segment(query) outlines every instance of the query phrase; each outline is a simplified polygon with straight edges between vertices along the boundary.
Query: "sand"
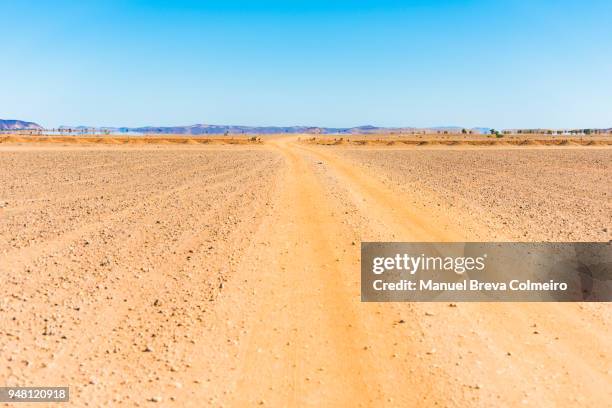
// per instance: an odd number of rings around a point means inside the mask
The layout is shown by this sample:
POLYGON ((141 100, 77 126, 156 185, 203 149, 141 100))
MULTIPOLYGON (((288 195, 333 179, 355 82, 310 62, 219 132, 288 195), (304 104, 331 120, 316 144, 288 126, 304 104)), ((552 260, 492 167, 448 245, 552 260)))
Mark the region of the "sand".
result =
POLYGON ((295 137, 276 137, 254 144, 225 145, 163 144, 131 145, 7 143, 0 145, 0 269, 5 283, 0 289, 0 377, 6 385, 70 385, 71 405, 176 406, 304 406, 606 406, 612 397, 610 344, 612 311, 608 304, 361 304, 359 290, 359 242, 369 240, 610 240, 612 148, 591 146, 539 147, 529 146, 467 147, 327 146, 298 142, 295 137))
POLYGON ((375 149, 334 149, 338 154, 363 166, 369 174, 376 175, 381 181, 410 195, 419 197, 422 205, 439 209, 453 218, 455 223, 471 229, 470 239, 524 241, 607 241, 612 239, 612 150, 605 148, 572 149, 547 147, 528 149, 375 149), (469 213, 471 217, 461 217, 469 213), (480 223, 480 228, 473 227, 480 223))

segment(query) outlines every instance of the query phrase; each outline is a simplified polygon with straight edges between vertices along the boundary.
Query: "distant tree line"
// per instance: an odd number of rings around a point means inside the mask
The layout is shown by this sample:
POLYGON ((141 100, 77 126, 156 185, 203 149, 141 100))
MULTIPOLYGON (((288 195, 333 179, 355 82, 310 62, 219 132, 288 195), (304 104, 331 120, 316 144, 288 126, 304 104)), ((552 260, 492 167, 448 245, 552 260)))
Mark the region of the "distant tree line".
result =
POLYGON ((504 131, 504 133, 509 132, 509 133, 526 134, 532 134, 565 135, 581 135, 604 134, 612 134, 612 129, 604 129, 586 128, 584 129, 522 129, 518 129, 514 132, 510 131, 504 131))

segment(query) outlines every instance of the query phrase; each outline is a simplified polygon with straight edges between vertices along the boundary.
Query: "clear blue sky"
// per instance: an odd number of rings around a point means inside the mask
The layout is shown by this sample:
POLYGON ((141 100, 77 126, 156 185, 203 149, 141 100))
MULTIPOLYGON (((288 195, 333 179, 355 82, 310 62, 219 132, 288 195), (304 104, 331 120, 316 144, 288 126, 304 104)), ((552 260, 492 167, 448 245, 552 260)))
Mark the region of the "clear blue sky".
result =
POLYGON ((49 127, 62 124, 118 126, 212 124, 349 126, 367 124, 386 126, 425 126, 444 125, 507 127, 612 127, 612 1, 517 0, 363 1, 180 1, 0 1, 0 118, 31 120, 49 127))

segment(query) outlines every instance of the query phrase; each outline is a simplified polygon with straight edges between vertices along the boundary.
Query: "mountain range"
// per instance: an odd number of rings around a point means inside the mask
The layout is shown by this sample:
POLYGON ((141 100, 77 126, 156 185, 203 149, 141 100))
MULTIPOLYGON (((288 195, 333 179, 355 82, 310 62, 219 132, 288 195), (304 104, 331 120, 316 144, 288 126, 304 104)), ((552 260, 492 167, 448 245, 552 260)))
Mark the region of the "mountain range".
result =
POLYGON ((0 130, 43 130, 43 127, 37 124, 37 123, 18 120, 6 120, 0 119, 0 130))
MULTIPOLYGON (((145 134, 181 134, 185 135, 228 134, 327 134, 346 135, 392 133, 447 133, 451 134, 461 133, 465 129, 474 134, 489 134, 492 129, 484 127, 465 128, 458 126, 439 126, 423 128, 411 127, 383 127, 368 125, 352 127, 328 127, 306 126, 254 126, 198 124, 184 126, 154 126, 132 127, 104 127, 78 126, 60 126, 57 130, 61 132, 81 134, 90 133, 122 133, 145 134)), ((6 120, 0 119, 0 131, 25 130, 52 131, 57 129, 47 129, 36 123, 19 120, 6 120)), ((602 132, 612 133, 612 129, 596 129, 602 132)), ((543 134, 547 129, 541 129, 543 134)))
MULTIPOLYGON (((159 126, 131 127, 110 127, 62 126, 58 129, 65 131, 70 130, 79 132, 137 133, 148 134, 181 134, 194 135, 217 134, 281 134, 285 133, 304 134, 357 134, 398 133, 432 132, 443 131, 450 133, 460 133, 463 128, 455 126, 425 128, 407 127, 382 127, 367 125, 352 127, 326 127, 304 126, 257 126, 223 125, 197 124, 186 126, 159 126)), ((471 128, 472 133, 488 133, 489 128, 471 128)))
MULTIPOLYGON (((366 134, 397 133, 447 133, 451 134, 461 133, 464 128, 474 134, 489 134, 492 129, 485 127, 466 128, 458 126, 439 126, 422 128, 412 127, 383 127, 368 125, 352 127, 328 127, 306 126, 254 126, 198 124, 183 126, 154 126, 132 127, 106 127, 76 126, 61 126, 57 129, 47 129, 36 123, 20 120, 14 120, 0 119, 0 131, 9 132, 15 130, 58 131, 65 133, 85 134, 90 133, 121 133, 144 134, 174 134, 195 135, 218 134, 327 134, 345 135, 366 134)), ((604 133, 612 133, 612 128, 604 129, 593 129, 592 130, 604 133)), ((541 133, 545 133, 549 129, 539 129, 541 133)), ((517 131, 517 129, 511 129, 508 131, 517 131)), ((532 131, 538 129, 526 129, 532 131)))

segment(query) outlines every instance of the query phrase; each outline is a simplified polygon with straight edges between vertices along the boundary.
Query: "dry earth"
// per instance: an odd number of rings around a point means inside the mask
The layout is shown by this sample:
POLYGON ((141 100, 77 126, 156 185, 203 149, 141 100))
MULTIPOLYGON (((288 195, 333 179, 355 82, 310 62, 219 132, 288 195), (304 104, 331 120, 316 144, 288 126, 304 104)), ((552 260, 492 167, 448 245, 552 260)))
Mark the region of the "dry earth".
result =
POLYGON ((509 239, 513 241, 608 241, 612 236, 609 230, 612 223, 612 154, 610 149, 574 149, 545 147, 528 149, 497 149, 493 148, 477 149, 354 149, 334 148, 336 153, 359 162, 372 174, 378 175, 384 182, 422 200, 427 207, 440 207, 447 214, 457 213, 454 223, 464 223, 467 229, 476 222, 484 225, 485 236, 480 236, 476 230, 470 233, 469 239, 509 239), (458 215, 467 213, 472 216, 464 219, 458 215))
POLYGON ((609 304, 361 304, 359 292, 359 242, 367 240, 611 240, 612 149, 607 147, 519 148, 390 148, 326 146, 299 143, 293 138, 275 138, 261 145, 128 146, 9 144, 0 145, 0 275, 0 383, 8 385, 70 385, 71 405, 80 406, 467 406, 609 406, 612 399, 612 357, 610 353, 612 310, 609 304))

